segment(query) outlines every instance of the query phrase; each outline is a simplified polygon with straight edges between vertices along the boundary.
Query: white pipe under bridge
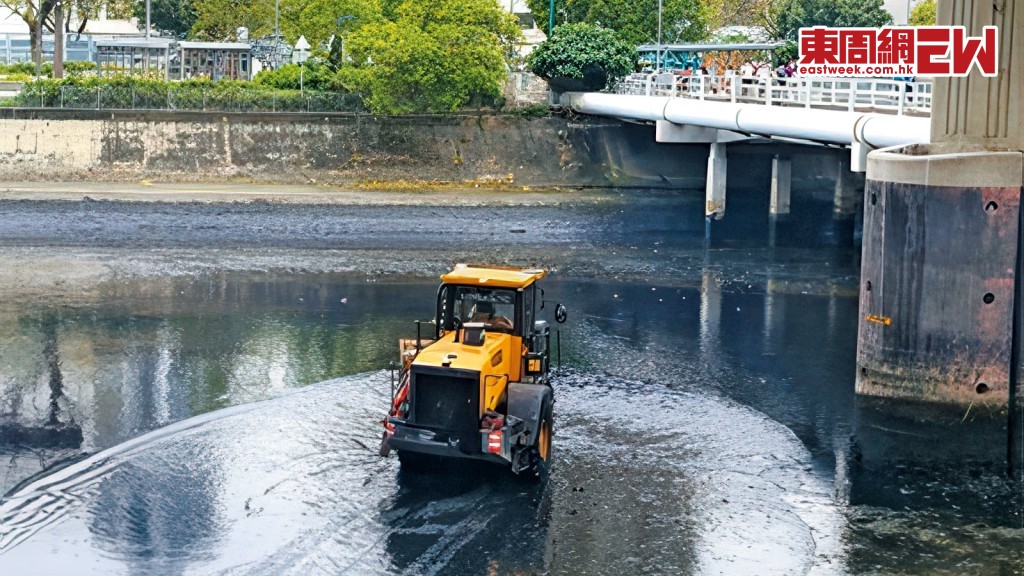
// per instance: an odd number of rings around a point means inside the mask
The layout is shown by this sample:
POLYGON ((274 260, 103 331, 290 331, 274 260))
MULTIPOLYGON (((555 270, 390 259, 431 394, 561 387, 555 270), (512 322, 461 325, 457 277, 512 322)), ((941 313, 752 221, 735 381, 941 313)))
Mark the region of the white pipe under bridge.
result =
MULTIPOLYGON (((875 149, 930 142, 930 83, 887 80, 683 76, 672 74, 633 75, 619 86, 619 93, 587 92, 568 92, 561 95, 559 104, 578 113, 654 123, 656 141, 667 143, 706 143, 710 145, 707 185, 707 215, 719 218, 724 214, 725 194, 726 144, 730 142, 770 139, 802 144, 847 147, 851 152, 849 171, 865 172, 868 152, 875 149)), ((776 158, 773 173, 784 181, 773 181, 773 205, 777 188, 788 203, 789 173, 788 158, 776 158)))

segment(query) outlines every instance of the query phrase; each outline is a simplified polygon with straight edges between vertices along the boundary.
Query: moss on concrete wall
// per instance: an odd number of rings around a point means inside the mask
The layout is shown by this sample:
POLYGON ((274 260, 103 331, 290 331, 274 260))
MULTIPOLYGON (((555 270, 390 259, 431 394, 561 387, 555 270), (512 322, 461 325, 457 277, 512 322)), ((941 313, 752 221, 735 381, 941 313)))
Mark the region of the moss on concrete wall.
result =
POLYGON ((0 180, 173 178, 190 181, 241 179, 272 182, 314 182, 340 184, 366 180, 447 180, 510 179, 522 185, 701 187, 703 182, 706 147, 697 145, 656 145, 651 128, 607 119, 573 120, 559 117, 531 118, 509 115, 468 115, 380 118, 364 115, 286 114, 268 115, 182 112, 124 112, 0 109, 0 180))
MULTIPOLYGON (((491 114, 391 117, 344 114, 290 114, 0 109, 0 180, 91 180, 132 181, 144 178, 190 182, 243 181, 342 185, 365 181, 499 181, 532 186, 654 187, 700 189, 704 187, 708 147, 702 144, 656 144, 653 127, 606 118, 549 116, 541 118, 491 114)), ((729 146, 730 176, 729 188, 766 189, 771 153, 787 152, 802 156, 793 181, 794 193, 830 194, 838 151, 779 144, 736 144, 729 146)))

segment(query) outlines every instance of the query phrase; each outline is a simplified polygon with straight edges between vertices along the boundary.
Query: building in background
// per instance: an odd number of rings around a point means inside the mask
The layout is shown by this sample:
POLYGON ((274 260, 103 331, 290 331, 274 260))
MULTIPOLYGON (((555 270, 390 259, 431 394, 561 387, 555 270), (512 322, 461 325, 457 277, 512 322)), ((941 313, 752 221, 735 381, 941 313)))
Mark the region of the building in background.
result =
POLYGON ((908 23, 910 13, 920 0, 883 0, 883 8, 891 14, 893 18, 893 22, 897 25, 904 25, 908 23))
POLYGON ((519 41, 515 47, 515 52, 519 57, 524 58, 539 44, 548 38, 545 32, 539 28, 525 0, 497 0, 499 4, 504 9, 512 14, 518 19, 523 38, 519 41))

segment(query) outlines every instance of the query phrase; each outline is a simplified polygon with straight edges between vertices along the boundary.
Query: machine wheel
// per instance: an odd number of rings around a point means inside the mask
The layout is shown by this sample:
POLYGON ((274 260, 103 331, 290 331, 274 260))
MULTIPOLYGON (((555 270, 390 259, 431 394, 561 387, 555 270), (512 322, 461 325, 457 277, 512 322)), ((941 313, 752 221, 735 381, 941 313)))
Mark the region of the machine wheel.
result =
POLYGON ((531 473, 537 478, 545 480, 549 472, 552 454, 553 423, 552 408, 552 403, 550 399, 546 399, 542 408, 542 415, 540 421, 540 428, 531 451, 531 473))
POLYGON ((406 450, 399 450, 397 453, 402 468, 408 470, 421 470, 429 467, 432 461, 430 456, 415 452, 411 452, 406 450))

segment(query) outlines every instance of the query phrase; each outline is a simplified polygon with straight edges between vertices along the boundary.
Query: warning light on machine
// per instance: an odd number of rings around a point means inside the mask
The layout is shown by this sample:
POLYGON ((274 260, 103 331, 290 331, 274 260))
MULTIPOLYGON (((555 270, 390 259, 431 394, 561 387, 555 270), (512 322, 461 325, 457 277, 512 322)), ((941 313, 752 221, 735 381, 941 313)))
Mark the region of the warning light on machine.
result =
POLYGON ((488 452, 494 454, 500 454, 502 446, 502 430, 496 430, 488 433, 488 452))

